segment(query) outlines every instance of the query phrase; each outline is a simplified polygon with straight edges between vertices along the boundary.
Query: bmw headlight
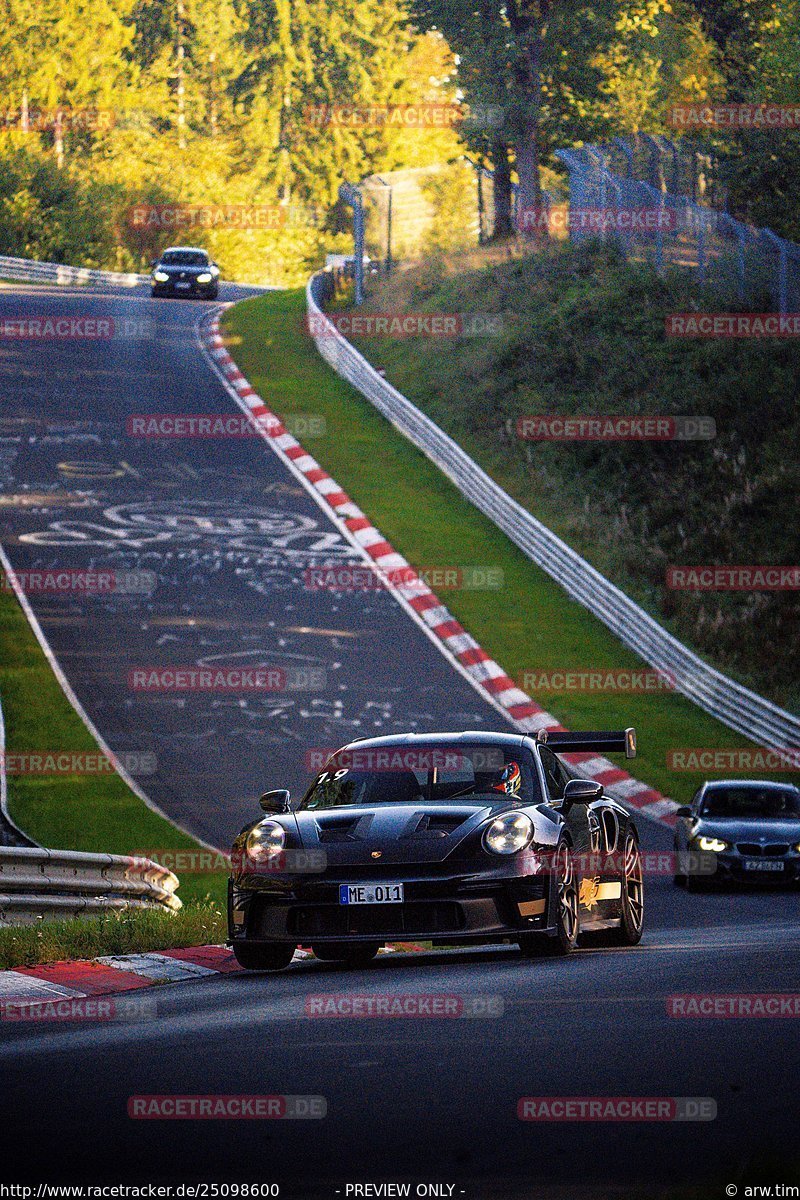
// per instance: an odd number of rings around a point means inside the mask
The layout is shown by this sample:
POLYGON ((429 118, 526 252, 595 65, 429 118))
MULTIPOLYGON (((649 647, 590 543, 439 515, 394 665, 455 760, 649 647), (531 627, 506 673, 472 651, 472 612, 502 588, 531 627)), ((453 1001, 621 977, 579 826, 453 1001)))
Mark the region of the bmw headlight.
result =
POLYGON ((169 274, 161 270, 155 270, 153 276, 156 281, 161 283, 169 281, 169 274))
POLYGON ((493 853, 501 855, 507 855, 515 853, 525 848, 532 839, 534 830, 532 822, 525 814, 517 812, 510 812, 497 817, 487 828, 483 837, 483 841, 485 848, 493 853))
POLYGON ((254 862, 262 863, 282 852, 285 842, 285 829, 275 821, 264 821, 253 828, 247 836, 245 846, 247 857, 254 862))
POLYGON ((212 274, 210 271, 198 274, 197 278, 197 282, 203 284, 211 282, 212 278, 212 274))
POLYGON ((730 843, 715 837, 702 836, 697 839, 697 845, 701 851, 705 851, 718 853, 730 849, 730 843))

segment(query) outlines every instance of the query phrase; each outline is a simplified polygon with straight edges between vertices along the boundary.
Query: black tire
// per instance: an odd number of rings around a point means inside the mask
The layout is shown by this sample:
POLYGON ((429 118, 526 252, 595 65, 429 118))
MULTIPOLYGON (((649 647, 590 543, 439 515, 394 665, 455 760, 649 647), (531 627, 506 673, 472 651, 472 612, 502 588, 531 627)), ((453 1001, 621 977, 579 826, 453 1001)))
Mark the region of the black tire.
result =
POLYGON ((644 908, 644 890, 641 852, 635 834, 629 829, 625 840, 621 899, 622 905, 620 928, 611 931, 612 944, 633 946, 640 942, 643 930, 644 908))
POLYGON ((248 970, 261 971, 278 971, 287 967, 292 960, 296 946, 277 943, 270 945, 237 944, 233 943, 233 953, 239 965, 248 970))
POLYGON ((707 880, 697 875, 688 875, 686 878, 686 887, 688 892, 695 894, 707 891, 709 887, 707 880))
POLYGON ((370 943, 363 945, 349 945, 340 943, 312 944, 311 949, 315 957, 321 961, 343 962, 352 967, 364 967, 374 960, 380 950, 380 943, 370 943))
POLYGON ((554 858, 554 875, 552 885, 557 888, 556 907, 556 935, 523 935, 517 940, 524 957, 561 956, 571 953, 577 946, 579 930, 579 899, 571 848, 565 840, 558 844, 554 858))

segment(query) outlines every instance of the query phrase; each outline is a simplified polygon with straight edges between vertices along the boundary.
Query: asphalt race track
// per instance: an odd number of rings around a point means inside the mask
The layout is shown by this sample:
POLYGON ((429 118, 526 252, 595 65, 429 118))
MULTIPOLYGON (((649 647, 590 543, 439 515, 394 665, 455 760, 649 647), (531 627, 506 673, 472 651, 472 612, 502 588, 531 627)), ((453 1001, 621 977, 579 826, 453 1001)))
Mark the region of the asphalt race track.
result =
MULTIPOLYGON (((150 991, 142 1018, 57 1027, 6 1022, 1 1050, 5 1179, 86 1183, 225 1181, 278 1184, 284 1197, 346 1196, 348 1184, 443 1184, 441 1196, 508 1197, 718 1196, 748 1175, 762 1185, 798 1183, 798 1018, 683 1019, 668 1015, 668 997, 683 994, 796 993, 800 950, 797 891, 687 893, 658 872, 647 876, 646 937, 632 951, 586 946, 567 960, 524 961, 512 947, 385 955, 366 971, 349 971, 308 958, 279 975, 230 975, 150 991), (129 1097, 156 1094, 324 1096, 325 1119, 169 1121, 128 1118, 129 1097), (517 1118, 520 1097, 688 1097, 714 1101, 716 1119, 658 1122, 525 1122, 517 1118), (329 995, 440 995, 489 1004, 492 1017, 315 1018, 314 998, 329 995)), ((151 597, 29 596, 76 693, 115 750, 155 750, 158 770, 138 782, 168 814, 209 840, 221 844, 253 811, 253 799, 264 786, 300 785, 297 758, 308 745, 333 745, 359 733, 448 726, 506 727, 386 594, 337 596, 301 586, 308 561, 351 553, 298 484, 256 439, 144 441, 125 436, 125 418, 134 413, 231 412, 233 405, 200 356, 193 331, 201 306, 126 295, 0 292, 3 316, 59 309, 152 323, 141 337, 45 346, 22 342, 0 346, 3 421, 0 447, 2 539, 16 569, 90 566, 156 574, 151 597), (156 697, 130 693, 127 672, 143 664, 192 664, 242 653, 253 663, 323 669, 326 688, 270 697, 156 697)), ((646 820, 640 827, 645 851, 667 850, 671 832, 646 820)))
MULTIPOLYGON (((130 592, 56 594, 29 589, 29 600, 77 696, 115 753, 130 755, 131 773, 152 800, 177 822, 211 844, 225 847, 254 811, 254 800, 269 787, 304 788, 314 768, 305 769, 304 752, 337 747, 359 735, 448 728, 510 728, 383 589, 334 593, 319 589, 307 571, 314 566, 364 561, 259 437, 155 438, 128 435, 128 418, 144 414, 223 414, 245 419, 207 365, 198 345, 195 326, 208 304, 117 294, 31 289, 0 292, 0 316, 11 317, 62 314, 110 318, 118 334, 105 340, 7 341, 0 348, 0 537, 16 572, 82 569, 119 573, 130 592), (137 668, 222 665, 280 671, 276 690, 237 693, 134 690, 129 674, 137 668)), ((237 289, 228 287, 220 298, 237 298, 237 289)))

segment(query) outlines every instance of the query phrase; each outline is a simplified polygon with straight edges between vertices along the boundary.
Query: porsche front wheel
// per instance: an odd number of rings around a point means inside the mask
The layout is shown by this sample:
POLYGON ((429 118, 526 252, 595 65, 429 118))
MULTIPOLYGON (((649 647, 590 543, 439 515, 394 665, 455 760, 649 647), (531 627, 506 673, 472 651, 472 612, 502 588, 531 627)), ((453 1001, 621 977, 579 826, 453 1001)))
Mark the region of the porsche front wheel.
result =
POLYGON ((277 943, 270 945, 254 945, 238 944, 233 943, 233 953, 239 965, 248 970, 271 971, 281 970, 288 966, 292 960, 296 946, 277 943))
POLYGON ((521 937, 518 943, 525 957, 544 955, 566 955, 576 948, 579 930, 579 894, 570 845, 564 841, 557 848, 554 858, 552 886, 556 889, 555 906, 555 935, 530 935, 521 937))

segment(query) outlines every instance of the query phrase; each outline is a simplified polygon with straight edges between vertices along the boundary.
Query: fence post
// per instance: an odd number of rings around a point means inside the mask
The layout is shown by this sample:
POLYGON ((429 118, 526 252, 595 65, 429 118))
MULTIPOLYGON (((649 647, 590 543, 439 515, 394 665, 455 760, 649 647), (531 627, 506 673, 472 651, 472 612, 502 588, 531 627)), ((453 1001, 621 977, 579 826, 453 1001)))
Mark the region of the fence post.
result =
MULTIPOLYGON (((773 245, 777 248, 779 257, 778 262, 777 298, 780 315, 785 315, 788 309, 788 259, 786 243, 769 229, 764 229, 763 233, 773 245)), ((773 287, 773 298, 776 293, 773 287)))
POLYGON ((393 206, 393 190, 392 185, 388 183, 379 176, 375 176, 376 181, 386 189, 387 199, 387 228, 386 245, 385 268, 388 274, 391 270, 393 265, 392 252, 392 228, 393 206))
POLYGON ((364 298, 363 275, 364 240, 364 221, 363 198, 359 189, 344 182, 339 188, 339 198, 347 205, 353 208, 354 248, 354 281, 355 287, 354 302, 356 306, 362 305, 364 298))
POLYGON ((737 256, 738 260, 738 296, 740 301, 744 301, 745 297, 746 270, 745 253, 745 232, 737 221, 736 226, 736 231, 738 246, 737 256))

